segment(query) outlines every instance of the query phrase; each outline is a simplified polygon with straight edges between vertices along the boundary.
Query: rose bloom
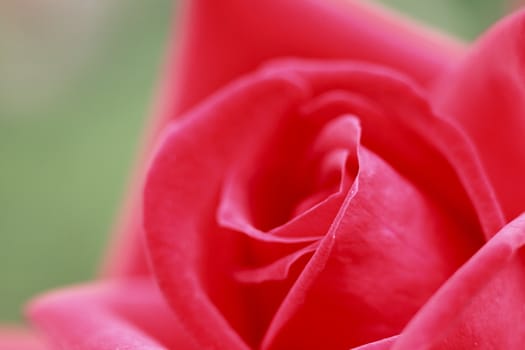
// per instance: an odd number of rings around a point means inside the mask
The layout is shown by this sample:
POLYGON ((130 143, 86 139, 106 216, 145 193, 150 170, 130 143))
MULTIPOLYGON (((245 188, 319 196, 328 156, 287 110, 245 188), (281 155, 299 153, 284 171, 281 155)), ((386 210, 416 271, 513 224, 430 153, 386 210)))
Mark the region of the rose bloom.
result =
POLYGON ((498 24, 469 47, 421 28, 381 8, 363 3, 313 0, 223 1, 201 0, 185 4, 181 50, 177 40, 169 56, 160 95, 124 213, 103 277, 98 282, 49 293, 30 303, 27 315, 40 331, 38 336, 5 330, 2 342, 10 349, 387 349, 522 349, 525 343, 525 263, 522 247, 525 242, 525 185, 525 74, 525 12, 518 12, 498 24))

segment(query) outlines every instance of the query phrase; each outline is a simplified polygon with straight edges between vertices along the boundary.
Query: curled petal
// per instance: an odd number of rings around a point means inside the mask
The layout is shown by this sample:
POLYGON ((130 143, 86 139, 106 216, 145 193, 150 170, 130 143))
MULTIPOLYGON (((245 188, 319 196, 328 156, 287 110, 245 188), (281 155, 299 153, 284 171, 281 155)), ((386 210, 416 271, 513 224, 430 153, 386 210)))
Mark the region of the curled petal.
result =
POLYGON ((228 278, 234 269, 234 265, 243 251, 243 236, 219 228, 216 221, 217 200, 223 180, 233 163, 252 158, 253 150, 271 139, 276 126, 304 97, 306 92, 301 82, 294 81, 293 77, 282 76, 259 79, 251 77, 236 84, 202 105, 179 124, 172 126, 159 146, 159 151, 151 166, 145 190, 144 203, 145 225, 149 250, 156 276, 173 309, 182 311, 188 326, 204 345, 234 349, 243 349, 247 347, 238 335, 248 333, 250 310, 242 303, 243 298, 233 281, 228 278))
POLYGON ((262 344, 262 349, 281 349, 296 346, 302 349, 339 348, 354 346, 399 333, 405 324, 419 308, 461 263, 467 259, 477 247, 470 242, 464 242, 457 227, 423 195, 375 155, 363 148, 360 152, 360 169, 355 184, 355 193, 350 193, 324 239, 276 313, 262 344), (305 332, 316 337, 304 336, 305 332))
POLYGON ((525 276, 523 247, 525 243, 525 215, 523 214, 508 224, 450 278, 418 313, 402 333, 393 349, 398 350, 421 349, 464 349, 481 344, 488 349, 521 349, 525 341, 525 334, 523 330, 523 321, 525 317, 525 276))
POLYGON ((309 61, 289 59, 276 61, 264 67, 268 74, 276 74, 293 72, 310 83, 314 97, 306 106, 305 113, 318 114, 327 119, 342 113, 358 114, 363 128, 363 143, 369 148, 382 156, 399 171, 404 174, 427 192, 441 197, 447 207, 459 213, 458 217, 467 218, 473 216, 468 211, 474 206, 486 238, 490 237, 502 227, 505 222, 504 216, 476 152, 469 140, 462 131, 436 114, 426 99, 426 94, 408 80, 404 76, 383 67, 342 61, 309 61))
MULTIPOLYGON (((351 186, 355 175, 348 169, 357 167, 356 155, 360 136, 360 128, 357 119, 349 116, 343 116, 327 124, 316 138, 314 145, 307 147, 309 152, 305 152, 311 158, 322 158, 315 163, 317 168, 299 171, 298 178, 291 181, 298 183, 315 173, 317 182, 326 182, 327 178, 336 178, 338 182, 327 188, 319 190, 314 186, 314 193, 300 199, 287 222, 264 232, 256 228, 250 215, 250 206, 254 201, 253 190, 249 187, 263 187, 264 192, 275 191, 277 195, 270 198, 268 206, 275 211, 289 211, 278 207, 279 203, 285 201, 285 195, 283 189, 256 185, 250 180, 254 173, 261 173, 264 167, 258 162, 248 165, 249 173, 243 172, 234 177, 230 176, 226 181, 217 214, 217 219, 221 226, 229 228, 248 235, 258 240, 271 242, 292 243, 317 241, 325 235, 343 200, 346 193, 351 186)), ((288 151, 289 146, 277 147, 279 153, 284 153, 286 158, 300 158, 300 152, 288 151)), ((274 177, 283 178, 287 169, 278 168, 278 172, 274 177)), ((268 208, 259 208, 258 211, 268 211, 268 208)), ((289 159, 285 160, 290 163, 289 159)))
POLYGON ((370 343, 351 349, 352 350, 390 350, 399 336, 391 336, 393 337, 386 338, 370 343))
POLYGON ((236 272, 236 278, 243 283, 259 283, 274 280, 284 280, 289 274, 292 265, 300 258, 315 251, 318 247, 318 242, 314 242, 304 248, 300 249, 289 255, 263 267, 254 269, 246 269, 236 272))

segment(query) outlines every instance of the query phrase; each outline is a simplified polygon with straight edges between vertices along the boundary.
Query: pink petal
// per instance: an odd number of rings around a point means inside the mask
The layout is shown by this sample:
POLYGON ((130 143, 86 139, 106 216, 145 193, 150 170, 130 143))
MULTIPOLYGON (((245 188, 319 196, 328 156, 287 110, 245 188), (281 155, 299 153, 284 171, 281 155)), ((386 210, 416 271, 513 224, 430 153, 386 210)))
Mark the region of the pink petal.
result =
POLYGON ((235 278, 243 283, 260 283, 275 280, 285 280, 289 275, 292 265, 305 255, 314 252, 319 246, 318 242, 315 242, 303 248, 298 250, 291 254, 269 264, 258 268, 245 269, 235 272, 235 278))
MULTIPOLYGON (((277 209, 277 205, 285 201, 285 189, 280 192, 278 187, 266 184, 256 184, 251 180, 265 170, 257 157, 252 157, 256 160, 243 167, 248 169, 234 177, 230 176, 226 181, 218 209, 217 219, 220 225, 246 234, 262 241, 281 242, 310 242, 320 239, 327 232, 331 220, 328 218, 334 218, 348 190, 351 186, 355 175, 348 171, 348 163, 355 162, 360 133, 358 121, 350 117, 341 117, 327 124, 316 138, 314 143, 306 152, 295 150, 296 147, 287 145, 274 147, 265 146, 270 149, 269 154, 281 153, 286 163, 293 163, 292 158, 301 158, 300 154, 305 153, 310 160, 315 159, 318 169, 310 169, 299 171, 299 176, 291 181, 295 185, 315 173, 317 182, 325 180, 336 175, 339 183, 330 190, 314 187, 314 194, 310 193, 308 197, 299 199, 299 205, 295 199, 295 212, 319 196, 314 202, 299 213, 288 218, 288 221, 269 230, 263 231, 256 228, 249 214, 251 206, 261 198, 252 192, 260 188, 263 193, 275 192, 275 195, 270 197, 266 208, 255 208, 260 212, 267 212, 273 210, 286 212, 288 209, 277 209)), ((279 166, 276 173, 271 174, 278 179, 285 176, 285 172, 295 173, 298 169, 289 169, 279 166)), ((287 140, 295 140, 291 137, 283 136, 287 140)), ((308 123, 305 119, 304 124, 308 123)))
POLYGON ((135 349, 147 350, 186 349, 199 349, 180 321, 171 311, 160 296, 156 286, 148 280, 135 280, 123 282, 105 282, 53 292, 38 299, 29 306, 29 317, 48 337, 59 349, 94 350, 135 349))
POLYGON ((51 350, 52 348, 46 343, 44 341, 39 334, 31 330, 17 327, 12 327, 0 326, 0 350, 51 350))
POLYGON ((356 1, 332 1, 308 0, 299 2, 291 0, 272 0, 261 2, 247 2, 239 0, 228 0, 220 3, 208 0, 192 1, 188 8, 185 45, 182 49, 181 69, 177 73, 181 74, 179 84, 184 87, 179 100, 179 111, 187 109, 233 79, 254 69, 267 60, 278 57, 291 56, 303 58, 353 59, 383 64, 403 71, 419 82, 427 83, 461 55, 463 48, 451 39, 438 36, 425 29, 378 6, 356 1))
POLYGON ((474 206, 486 238, 489 238, 502 227, 505 221, 498 203, 481 165, 477 154, 464 134, 450 123, 435 116, 423 93, 403 76, 382 67, 343 61, 326 61, 282 60, 273 62, 265 68, 269 74, 288 74, 294 72, 308 81, 315 97, 303 107, 304 113, 315 114, 315 118, 331 119, 335 116, 347 113, 358 115, 363 128, 363 143, 372 150, 385 158, 398 170, 427 192, 441 198, 446 208, 457 213, 459 218, 463 220, 473 216, 471 211, 474 206))
POLYGON ((525 187, 521 185, 525 171, 525 98, 525 68, 524 41, 525 11, 521 11, 502 21, 490 30, 475 43, 464 60, 442 78, 433 98, 440 113, 458 122, 473 140, 479 151, 480 157, 499 198, 507 218, 512 219, 525 209, 525 187))
POLYGON ((305 349, 331 348, 335 349, 358 345, 399 333, 407 322, 432 294, 478 247, 476 243, 466 241, 459 228, 424 195, 375 155, 363 148, 360 152, 360 166, 355 193, 347 198, 327 235, 277 312, 262 344, 262 349, 281 349, 294 347, 305 349))
POLYGON ((247 334, 249 325, 245 317, 251 317, 250 310, 244 307, 238 288, 229 277, 234 269, 234 263, 239 257, 244 236, 218 227, 215 213, 222 180, 233 163, 251 157, 254 148, 272 138, 275 127, 305 95, 302 84, 285 77, 250 78, 235 84, 230 88, 196 109, 179 124, 173 125, 167 132, 167 136, 160 145, 160 151, 151 166, 145 192, 145 224, 152 263, 160 284, 173 308, 183 312, 186 324, 203 343, 231 349, 243 349, 247 347, 237 334, 247 334))
POLYGON ((466 349, 476 347, 486 349, 522 349, 525 342, 525 333, 522 328, 525 321, 525 272, 523 267, 525 255, 523 249, 525 242, 525 215, 522 215, 506 226, 449 279, 418 313, 403 332, 393 348, 397 350, 426 349, 466 349))
POLYGON ((351 349, 352 350, 387 350, 391 349, 398 337, 399 336, 394 336, 392 337, 386 338, 370 343, 351 349))

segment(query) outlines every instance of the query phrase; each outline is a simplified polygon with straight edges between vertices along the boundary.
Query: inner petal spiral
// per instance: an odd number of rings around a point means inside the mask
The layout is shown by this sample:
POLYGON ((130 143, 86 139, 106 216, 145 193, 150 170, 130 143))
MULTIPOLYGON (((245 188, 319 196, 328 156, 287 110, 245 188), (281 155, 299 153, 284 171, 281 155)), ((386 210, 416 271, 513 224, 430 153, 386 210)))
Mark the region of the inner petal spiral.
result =
POLYGON ((358 169, 357 156, 358 134, 356 117, 343 116, 330 121, 320 131, 308 130, 312 125, 301 119, 297 120, 300 127, 288 128, 274 136, 280 138, 278 142, 270 143, 272 147, 264 149, 246 163, 235 169, 225 181, 217 216, 221 225, 247 234, 258 239, 271 241, 310 242, 323 236, 337 211, 345 192, 349 189, 353 182, 358 169))

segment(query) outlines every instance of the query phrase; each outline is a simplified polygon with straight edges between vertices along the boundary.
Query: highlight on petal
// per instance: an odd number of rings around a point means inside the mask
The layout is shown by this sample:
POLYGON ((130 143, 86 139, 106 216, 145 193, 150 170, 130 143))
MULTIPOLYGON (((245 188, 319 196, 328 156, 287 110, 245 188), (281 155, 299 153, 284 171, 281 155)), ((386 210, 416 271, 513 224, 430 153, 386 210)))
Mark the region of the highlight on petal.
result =
POLYGON ((473 141, 478 150, 484 167, 500 201, 507 219, 512 219, 525 210, 525 187, 520 185, 525 171, 525 93, 525 10, 521 10, 498 23, 485 34, 473 45, 464 59, 441 78, 433 95, 433 101, 439 113, 455 121, 463 128, 473 141))
POLYGON ((33 301, 28 308, 28 315, 31 320, 47 337, 51 343, 61 349, 92 350, 136 349, 146 350, 199 349, 194 340, 187 332, 180 318, 173 314, 162 298, 156 286, 150 280, 137 280, 106 282, 76 287, 49 293, 33 301))
POLYGON ((393 350, 427 349, 465 349, 483 345, 487 349, 521 349, 525 343, 525 334, 522 329, 525 318, 525 272, 524 268, 525 256, 523 248, 525 244, 525 214, 523 214, 507 225, 498 233, 448 280, 410 322, 394 345, 393 350))
POLYGON ((354 348, 350 349, 353 350, 390 350, 399 336, 391 336, 393 337, 386 338, 370 343, 354 348))
POLYGON ((41 335, 34 331, 29 329, 19 327, 0 325, 0 350, 51 350, 52 348, 42 339, 41 335))

